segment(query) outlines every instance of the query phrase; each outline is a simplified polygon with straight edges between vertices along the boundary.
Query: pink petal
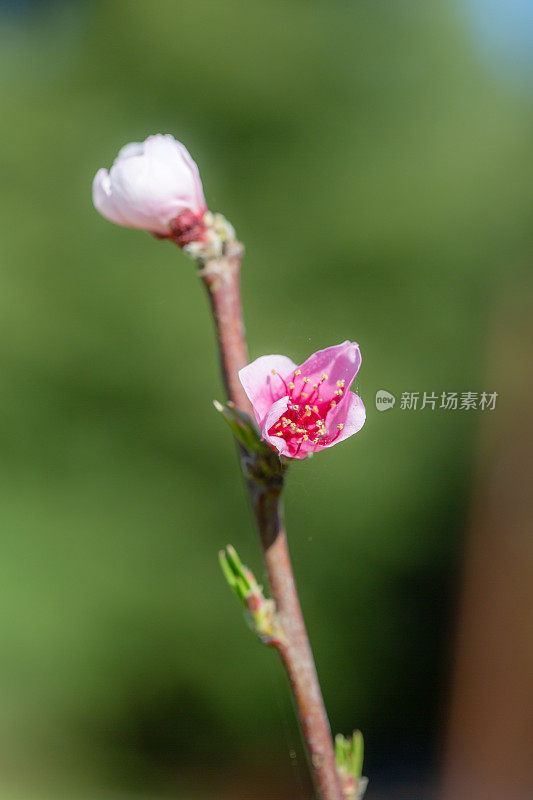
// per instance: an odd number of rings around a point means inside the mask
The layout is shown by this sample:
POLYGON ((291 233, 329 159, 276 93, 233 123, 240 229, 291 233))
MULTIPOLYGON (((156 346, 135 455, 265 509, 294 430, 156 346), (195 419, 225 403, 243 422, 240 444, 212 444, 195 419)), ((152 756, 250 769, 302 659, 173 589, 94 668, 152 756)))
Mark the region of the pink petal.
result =
POLYGON ((140 155, 119 159, 112 167, 110 173, 113 200, 130 227, 143 229, 164 235, 169 232, 168 224, 170 220, 188 207, 187 198, 187 182, 177 181, 175 176, 169 171, 164 163, 146 155, 140 155))
POLYGON ((347 390, 353 381, 361 365, 361 353, 357 344, 347 340, 341 344, 318 351, 309 357, 301 366, 301 374, 295 382, 298 392, 301 388, 303 378, 308 376, 311 384, 319 383, 322 375, 328 376, 321 386, 320 395, 323 400, 331 400, 337 387, 337 381, 344 381, 347 390))
MULTIPOLYGON (((262 426, 262 438, 276 448, 281 455, 289 456, 289 446, 284 438, 275 436, 270 436, 268 432, 271 428, 287 410, 289 401, 289 396, 283 396, 271 405, 264 419, 262 426)), ((268 359, 273 357, 264 357, 268 359)))
POLYGON ((303 459, 307 457, 311 453, 317 452, 320 447, 319 445, 313 445, 312 440, 302 442, 299 449, 295 453, 291 455, 290 452, 283 454, 288 457, 296 459, 303 459))
POLYGON ((356 433, 363 427, 366 417, 366 411, 363 403, 360 397, 352 392, 348 392, 344 401, 333 411, 328 414, 326 421, 327 439, 334 438, 338 432, 338 425, 343 423, 343 427, 336 439, 328 444, 321 445, 317 445, 318 449, 330 447, 346 439, 356 433))
POLYGON ((117 161, 120 159, 141 155, 144 153, 144 143, 138 142, 133 142, 125 145, 120 149, 116 159, 114 160, 117 161))
POLYGON ((170 222, 185 210, 201 217, 207 209, 198 168, 185 147, 171 136, 158 134, 150 137, 143 143, 130 143, 121 149, 110 171, 100 169, 93 182, 93 201, 98 211, 113 222, 129 227, 142 229, 165 236, 170 233, 170 222))
POLYGON ((93 203, 97 211, 103 216, 110 221, 120 225, 127 225, 127 223, 122 215, 117 208, 112 195, 111 180, 107 169, 102 168, 98 170, 93 181, 92 190, 93 203))
POLYGON ((277 355, 269 355, 260 357, 239 371, 239 379, 253 407, 256 418, 260 426, 262 427, 264 418, 274 402, 287 394, 286 384, 290 379, 297 366, 287 356, 277 355), (272 374, 273 370, 279 374, 272 374))
POLYGON ((144 151, 148 157, 152 157, 165 164, 167 168, 173 172, 177 181, 181 180, 189 186, 187 198, 189 208, 198 215, 202 215, 207 209, 202 183, 197 165, 184 145, 169 134, 157 134, 147 138, 144 144, 144 151))

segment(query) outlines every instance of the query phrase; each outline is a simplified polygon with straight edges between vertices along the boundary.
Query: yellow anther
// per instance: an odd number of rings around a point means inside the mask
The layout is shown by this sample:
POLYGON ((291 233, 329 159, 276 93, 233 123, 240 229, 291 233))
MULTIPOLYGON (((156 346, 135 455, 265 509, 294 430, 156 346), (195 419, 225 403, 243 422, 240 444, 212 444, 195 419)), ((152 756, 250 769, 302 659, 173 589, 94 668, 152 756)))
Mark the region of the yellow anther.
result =
POLYGON ((343 378, 342 380, 338 380, 336 383, 337 386, 343 388, 345 384, 345 380, 343 378))
POLYGON ((308 393, 302 393, 301 396, 305 399, 307 399, 308 395, 309 397, 308 393))
POLYGON ((321 376, 321 380, 322 382, 326 380, 328 380, 328 375, 324 373, 321 376))
POLYGON ((337 426, 338 430, 342 430, 344 428, 344 424, 338 424, 337 426))
POLYGON ((306 441, 307 441, 309 437, 307 436, 309 435, 305 434, 303 436, 303 440, 306 441))
POLYGON ((307 377, 303 377, 302 379, 304 383, 309 383, 310 381, 311 380, 307 377))
POLYGON ((343 390, 342 389, 338 389, 335 391, 335 395, 340 396, 343 394, 343 390))
POLYGON ((337 405, 336 401, 334 400, 333 399, 330 403, 330 407, 333 408, 337 405))
POLYGON ((315 405, 312 407, 314 412, 318 414, 319 413, 317 405, 315 405))
POLYGON ((296 369, 294 374, 296 375, 294 376, 299 376, 301 374, 301 370, 300 369, 296 369))
POLYGON ((289 382, 288 385, 289 390, 294 390, 295 386, 296 385, 292 382, 289 382))

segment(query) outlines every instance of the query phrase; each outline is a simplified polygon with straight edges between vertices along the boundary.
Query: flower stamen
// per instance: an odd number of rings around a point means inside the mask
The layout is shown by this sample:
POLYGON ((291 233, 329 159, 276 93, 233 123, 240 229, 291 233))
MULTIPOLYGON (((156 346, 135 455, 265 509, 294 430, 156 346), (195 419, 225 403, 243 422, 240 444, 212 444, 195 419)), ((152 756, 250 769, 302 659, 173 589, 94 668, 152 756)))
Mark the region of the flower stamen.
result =
POLYGON ((280 374, 276 370, 272 369, 270 374, 277 376, 281 381, 282 382, 285 389, 286 394, 289 394, 288 388, 286 383, 285 381, 280 374))

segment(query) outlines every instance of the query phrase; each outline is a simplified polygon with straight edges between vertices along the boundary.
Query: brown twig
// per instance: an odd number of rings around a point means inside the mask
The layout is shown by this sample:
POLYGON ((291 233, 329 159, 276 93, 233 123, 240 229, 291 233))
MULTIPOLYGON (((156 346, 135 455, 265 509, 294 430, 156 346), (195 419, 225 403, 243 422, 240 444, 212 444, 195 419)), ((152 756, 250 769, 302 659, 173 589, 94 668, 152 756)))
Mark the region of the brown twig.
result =
MULTIPOLYGON (((283 478, 281 469, 278 475, 259 481, 249 478, 247 485, 260 536, 273 597, 285 638, 275 643, 286 670, 297 710, 316 794, 320 800, 343 800, 343 792, 335 761, 332 737, 296 588, 284 526, 282 500, 283 478)), ((240 267, 243 254, 242 244, 237 242, 230 244, 223 258, 208 261, 200 273, 208 292, 214 317, 220 354, 223 380, 229 398, 239 410, 251 415, 252 409, 238 378, 238 371, 248 363, 248 357, 243 324, 240 285, 240 267)))
POLYGON ((240 285, 240 269, 244 248, 238 241, 230 245, 225 256, 208 261, 200 273, 207 290, 215 323, 220 356, 222 376, 227 395, 242 412, 253 415, 251 406, 238 377, 238 371, 248 363, 248 356, 244 330, 240 285))

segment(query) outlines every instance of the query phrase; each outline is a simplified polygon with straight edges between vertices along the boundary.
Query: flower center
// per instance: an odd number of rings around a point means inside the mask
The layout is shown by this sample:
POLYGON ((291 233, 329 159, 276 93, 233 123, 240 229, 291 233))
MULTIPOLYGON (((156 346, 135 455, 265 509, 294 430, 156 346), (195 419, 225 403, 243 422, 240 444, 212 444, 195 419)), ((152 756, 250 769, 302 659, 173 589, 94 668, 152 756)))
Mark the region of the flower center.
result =
POLYGON ((321 387, 328 379, 328 375, 322 374, 320 380, 311 386, 309 377, 301 377, 301 369, 296 369, 288 383, 283 379, 279 373, 274 370, 271 371, 283 384, 284 392, 289 398, 287 410, 269 430, 269 435, 282 438, 288 443, 290 456, 297 455, 304 442, 308 443, 306 449, 314 450, 316 446, 324 446, 333 443, 338 437, 343 428, 343 424, 337 425, 337 433, 333 436, 328 436, 325 423, 327 414, 334 408, 341 399, 345 391, 345 380, 337 380, 337 388, 332 395, 329 389, 330 397, 325 397, 326 393, 321 387))

